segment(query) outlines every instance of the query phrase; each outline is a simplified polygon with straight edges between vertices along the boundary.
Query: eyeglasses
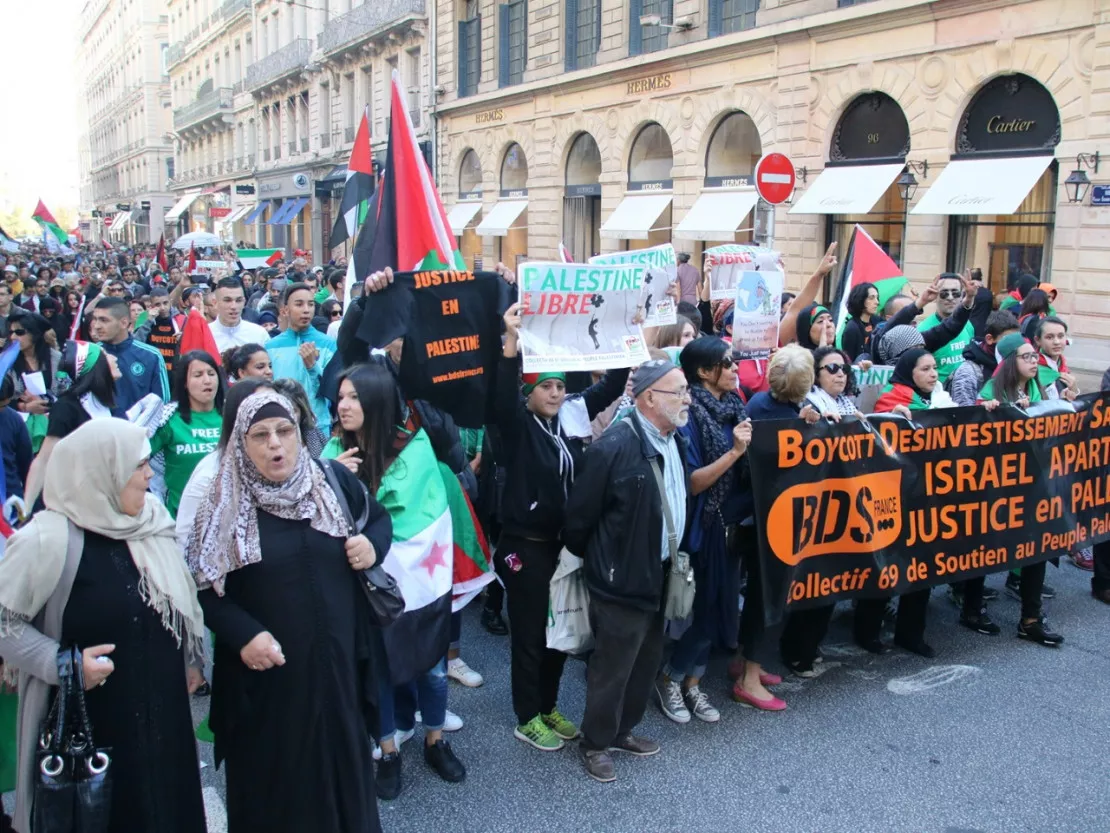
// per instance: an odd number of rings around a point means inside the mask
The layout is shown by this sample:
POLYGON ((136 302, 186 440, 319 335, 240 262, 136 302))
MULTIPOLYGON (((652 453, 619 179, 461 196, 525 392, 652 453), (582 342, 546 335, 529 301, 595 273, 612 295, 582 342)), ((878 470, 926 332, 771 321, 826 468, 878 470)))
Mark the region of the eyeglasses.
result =
POLYGON ((655 389, 648 389, 653 392, 675 396, 681 399, 685 399, 690 398, 691 395, 688 387, 684 387, 677 390, 655 389))
POLYGON ((950 300, 957 299, 963 296, 963 290, 953 290, 943 290, 939 291, 938 298, 950 300))
POLYGON ((27 331, 25 329, 21 329, 11 328, 10 333, 15 336, 22 336, 27 334, 27 331))
POLYGON ((820 369, 824 370, 833 375, 844 373, 846 372, 846 365, 841 363, 832 363, 830 364, 822 365, 820 369))
POLYGON ((297 427, 290 423, 284 423, 273 431, 269 431, 264 428, 255 429, 247 433, 246 437, 249 442, 258 446, 263 446, 269 443, 271 436, 276 436, 281 443, 285 443, 297 435, 298 431, 297 427))
POLYGON ((717 364, 717 366, 723 369, 730 369, 736 366, 736 361, 730 356, 724 356, 717 364))
POLYGON ((1038 361, 1037 352, 1029 352, 1017 354, 1017 359, 1025 361, 1034 363, 1038 361))

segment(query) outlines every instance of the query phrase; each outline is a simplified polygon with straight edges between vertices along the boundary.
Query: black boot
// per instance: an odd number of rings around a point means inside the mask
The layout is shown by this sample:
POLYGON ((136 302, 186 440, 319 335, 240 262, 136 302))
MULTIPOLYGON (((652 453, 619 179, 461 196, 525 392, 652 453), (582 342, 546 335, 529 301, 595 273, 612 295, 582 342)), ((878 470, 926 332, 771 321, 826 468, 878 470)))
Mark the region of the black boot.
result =
POLYGON ((402 792, 402 762, 399 748, 391 753, 383 753, 377 766, 376 789, 378 798, 384 801, 394 800, 402 792))
POLYGON ((481 616, 481 624, 485 630, 491 634, 498 636, 504 636, 509 633, 509 629, 499 611, 484 607, 481 616))

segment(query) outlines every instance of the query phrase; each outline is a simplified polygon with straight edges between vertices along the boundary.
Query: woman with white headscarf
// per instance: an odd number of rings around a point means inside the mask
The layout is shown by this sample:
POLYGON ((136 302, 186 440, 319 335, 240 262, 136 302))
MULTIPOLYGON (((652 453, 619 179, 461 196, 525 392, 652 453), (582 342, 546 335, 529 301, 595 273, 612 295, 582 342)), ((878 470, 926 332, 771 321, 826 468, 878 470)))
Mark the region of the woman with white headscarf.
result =
POLYGON ((30 833, 33 768, 39 729, 58 679, 58 650, 81 649, 88 711, 98 747, 111 747, 113 788, 108 830, 117 833, 145 830, 173 833, 203 833, 206 828, 188 693, 201 680, 198 672, 186 670, 186 656, 200 664, 204 628, 195 586, 176 545, 173 520, 161 502, 146 491, 152 474, 146 430, 122 420, 89 421, 56 444, 46 470, 44 495, 46 508, 8 540, 5 557, 0 562, 0 653, 9 667, 19 672, 18 777, 15 830, 30 833))
POLYGON ((199 507, 185 558, 197 581, 206 622, 216 638, 210 719, 217 765, 226 761, 228 831, 372 833, 378 829, 369 721, 378 688, 372 658, 374 647, 368 604, 353 571, 366 570, 387 553, 393 533, 388 513, 342 465, 314 461, 303 446, 291 401, 274 391, 263 390, 243 400, 207 499, 199 507), (367 517, 361 529, 351 530, 341 504, 344 500, 353 518, 367 517), (329 487, 322 465, 332 465, 342 496, 329 487))

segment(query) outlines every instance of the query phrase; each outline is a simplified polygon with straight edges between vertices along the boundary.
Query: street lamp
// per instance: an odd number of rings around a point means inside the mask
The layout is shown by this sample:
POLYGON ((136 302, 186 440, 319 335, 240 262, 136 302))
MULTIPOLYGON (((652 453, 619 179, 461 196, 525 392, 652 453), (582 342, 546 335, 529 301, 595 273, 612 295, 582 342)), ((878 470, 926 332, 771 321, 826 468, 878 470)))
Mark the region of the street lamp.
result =
POLYGON ((1082 167, 1086 167, 1098 174, 1100 157, 1097 151, 1093 154, 1078 153, 1076 160, 1077 169, 1073 170, 1064 182, 1069 202, 1075 204, 1083 203, 1092 182, 1082 167))
POLYGON ((897 181, 901 196, 908 209, 908 205, 916 193, 918 181, 914 175, 914 171, 920 173, 923 179, 927 178, 928 164, 927 160, 920 162, 907 161, 904 171, 897 181))

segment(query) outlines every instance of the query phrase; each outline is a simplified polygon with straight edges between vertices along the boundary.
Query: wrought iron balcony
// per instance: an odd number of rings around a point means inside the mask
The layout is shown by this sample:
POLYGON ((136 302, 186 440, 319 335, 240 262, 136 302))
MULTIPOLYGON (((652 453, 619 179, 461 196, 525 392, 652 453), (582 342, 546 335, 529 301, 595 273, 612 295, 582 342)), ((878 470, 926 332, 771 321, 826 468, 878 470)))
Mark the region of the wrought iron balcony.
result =
POLYGON ((179 131, 195 126, 199 126, 210 120, 216 119, 222 121, 225 114, 230 116, 233 105, 233 92, 230 86, 212 89, 200 95, 192 102, 174 110, 174 130, 179 131))
POLYGON ((186 45, 183 41, 179 41, 170 45, 167 51, 167 66, 172 67, 181 61, 184 57, 186 45))
POLYGON ((220 9, 223 19, 229 20, 241 11, 249 11, 251 6, 251 0, 227 0, 223 4, 220 9))
POLYGON ((407 19, 424 16, 426 12, 426 0, 369 0, 327 24, 317 38, 318 46, 327 54, 332 54, 348 47, 356 45, 374 36, 385 32, 407 19))
POLYGON ((308 64, 312 50, 311 40, 306 38, 297 38, 282 48, 272 53, 261 60, 248 66, 245 85, 248 90, 254 92, 286 76, 300 71, 308 64))

